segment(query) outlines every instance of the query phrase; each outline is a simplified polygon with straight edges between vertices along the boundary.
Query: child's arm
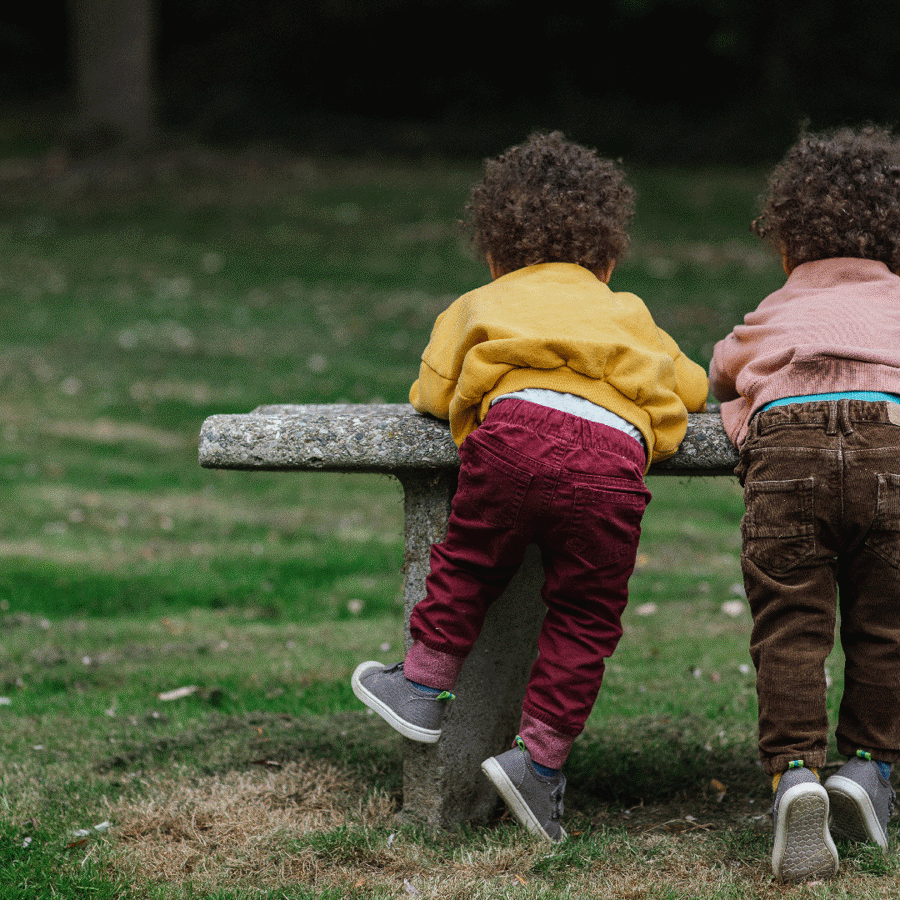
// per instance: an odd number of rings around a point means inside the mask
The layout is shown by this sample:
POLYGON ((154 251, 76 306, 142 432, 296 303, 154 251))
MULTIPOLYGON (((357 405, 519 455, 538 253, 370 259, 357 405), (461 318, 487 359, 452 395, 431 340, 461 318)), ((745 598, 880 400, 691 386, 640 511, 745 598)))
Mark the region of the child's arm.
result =
POLYGON ((676 385, 675 389, 685 406, 688 412, 701 412, 705 410, 709 386, 707 375, 703 367, 689 359, 680 349, 674 339, 661 329, 657 329, 665 348, 673 360, 676 385))
POLYGON ((736 373, 739 367, 734 365, 736 361, 733 345, 735 341, 733 333, 715 345, 709 371, 710 390, 716 399, 724 402, 736 399, 740 396, 736 388, 736 373))
POLYGON ((467 351, 472 341, 466 328, 468 306, 465 295, 455 301, 437 317, 427 347, 423 351, 418 378, 410 388, 409 401, 418 412, 449 420, 450 405, 455 395, 467 351))
POLYGON ((433 369, 423 360, 420 367, 419 376, 410 389, 409 398, 411 404, 418 412, 432 415, 445 420, 449 420, 449 408, 455 392, 456 381, 441 375, 433 369))

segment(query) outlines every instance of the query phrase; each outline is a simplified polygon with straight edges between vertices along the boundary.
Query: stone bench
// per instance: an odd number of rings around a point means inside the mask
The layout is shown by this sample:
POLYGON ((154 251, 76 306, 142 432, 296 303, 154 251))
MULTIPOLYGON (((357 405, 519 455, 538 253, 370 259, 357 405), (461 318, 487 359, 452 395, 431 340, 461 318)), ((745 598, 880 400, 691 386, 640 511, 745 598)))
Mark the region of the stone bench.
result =
MULTIPOLYGON (((373 405, 277 405, 260 407, 248 414, 210 416, 201 427, 199 461, 206 468, 281 471, 367 472, 394 475, 402 485, 405 497, 404 593, 407 627, 412 607, 423 597, 431 544, 444 538, 459 465, 458 451, 444 422, 418 414, 407 404, 373 405)), ((538 554, 533 552, 501 599, 492 606, 482 633, 464 667, 438 743, 431 746, 404 740, 403 818, 445 828, 489 816, 496 805, 497 795, 479 769, 483 759, 509 748, 516 733, 527 676, 536 654, 537 636, 544 609, 540 596, 543 575, 538 554)), ((650 475, 709 476, 732 474, 738 455, 723 431, 718 413, 691 414, 686 436, 677 455, 651 468, 650 475)))

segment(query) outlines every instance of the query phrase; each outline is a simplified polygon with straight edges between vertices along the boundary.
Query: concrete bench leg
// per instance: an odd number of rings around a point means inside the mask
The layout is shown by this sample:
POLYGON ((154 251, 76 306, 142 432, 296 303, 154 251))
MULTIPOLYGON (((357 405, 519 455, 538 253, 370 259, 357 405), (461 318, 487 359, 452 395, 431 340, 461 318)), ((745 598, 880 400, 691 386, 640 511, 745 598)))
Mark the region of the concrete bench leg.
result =
MULTIPOLYGON (((537 653, 537 637, 545 609, 540 597, 543 573, 537 548, 531 548, 524 565, 503 596, 492 606, 481 635, 464 666, 439 742, 431 746, 405 740, 403 820, 449 829, 467 821, 487 818, 496 806, 497 794, 479 769, 484 759, 510 748, 517 731, 527 677, 537 653)), ((413 606, 424 596, 431 544, 444 539, 452 496, 456 486, 456 474, 399 476, 405 492, 405 550, 404 583, 407 630, 406 639, 409 646, 408 620, 413 606)))

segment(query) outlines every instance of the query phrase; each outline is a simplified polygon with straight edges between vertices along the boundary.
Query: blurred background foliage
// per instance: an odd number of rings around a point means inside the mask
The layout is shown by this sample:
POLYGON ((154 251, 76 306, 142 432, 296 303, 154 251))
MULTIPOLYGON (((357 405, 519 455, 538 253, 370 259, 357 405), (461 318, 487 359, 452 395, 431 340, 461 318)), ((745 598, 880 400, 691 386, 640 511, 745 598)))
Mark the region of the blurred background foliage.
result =
MULTIPOLYGON (((78 68, 73 33, 78 11, 143 7, 152 34, 152 77, 159 125, 169 132, 186 132, 204 141, 273 140, 307 151, 476 156, 491 154, 535 128, 561 128, 574 138, 642 163, 756 163, 780 155, 805 119, 815 128, 869 120, 895 122, 900 102, 900 69, 896 65, 900 18, 876 0, 861 0, 851 6, 831 0, 756 0, 604 0, 589 4, 523 4, 505 0, 49 0, 40 4, 5 4, 0 16, 0 95, 7 103, 38 102, 65 115, 78 68)), ((95 38, 85 50, 94 54, 103 42, 95 38)))

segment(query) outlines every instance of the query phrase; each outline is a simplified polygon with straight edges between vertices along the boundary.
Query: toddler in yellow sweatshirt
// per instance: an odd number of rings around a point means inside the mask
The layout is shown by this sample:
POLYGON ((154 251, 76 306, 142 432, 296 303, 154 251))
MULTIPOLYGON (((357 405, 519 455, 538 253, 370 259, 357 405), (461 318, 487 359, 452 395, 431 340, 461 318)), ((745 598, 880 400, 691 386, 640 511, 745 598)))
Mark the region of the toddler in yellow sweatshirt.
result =
POLYGON ((464 661, 480 632, 489 605, 504 591, 531 543, 540 547, 546 577, 542 594, 547 610, 524 700, 519 733, 513 748, 482 763, 482 768, 518 820, 533 833, 554 841, 566 837, 560 821, 565 778, 560 771, 597 698, 606 662, 618 641, 648 493, 643 477, 651 462, 673 455, 685 433, 688 412, 704 409, 709 384, 704 369, 686 357, 634 294, 614 291, 608 285, 615 266, 627 249, 634 196, 619 166, 557 133, 537 135, 486 163, 484 179, 473 189, 469 209, 474 244, 488 264, 493 281, 459 298, 437 319, 409 400, 418 411, 447 420, 460 452, 461 470, 445 540, 433 546, 425 596, 414 608, 410 622, 412 645, 404 661, 391 666, 365 661, 351 679, 356 695, 406 737, 427 743, 439 740, 443 716, 464 661))

